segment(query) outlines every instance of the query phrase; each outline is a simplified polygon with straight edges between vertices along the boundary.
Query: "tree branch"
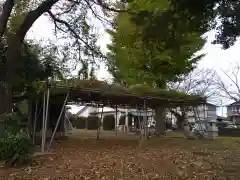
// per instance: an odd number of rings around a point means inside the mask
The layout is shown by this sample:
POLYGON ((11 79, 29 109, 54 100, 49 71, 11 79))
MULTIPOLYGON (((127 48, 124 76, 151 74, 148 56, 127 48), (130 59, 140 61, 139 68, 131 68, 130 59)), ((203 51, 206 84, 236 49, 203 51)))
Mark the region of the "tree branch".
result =
POLYGON ((132 13, 130 14, 134 13, 129 9, 116 9, 111 7, 105 3, 101 0, 97 0, 96 3, 94 0, 93 2, 98 5, 102 7, 103 9, 108 10, 114 12, 120 13, 125 12, 132 13))
POLYGON ((4 35, 6 29, 7 23, 9 19, 11 13, 14 6, 14 0, 6 0, 3 5, 2 10, 2 12, 0 18, 0 42, 2 42, 2 40, 1 40, 3 35, 4 35))
MULTIPOLYGON (((66 26, 68 30, 72 33, 75 38, 78 39, 86 45, 88 49, 89 48, 92 52, 98 53, 99 52, 95 52, 97 51, 93 48, 85 41, 80 37, 70 25, 69 23, 64 20, 58 18, 50 11, 48 11, 48 13, 54 22, 57 22, 66 26)), ((103 54, 102 56, 104 57, 103 54)))
POLYGON ((36 20, 43 14, 51 9, 53 5, 59 1, 60 0, 47 0, 43 2, 34 10, 29 12, 26 17, 24 21, 19 28, 19 29, 16 34, 21 42, 22 42, 26 34, 36 20))
POLYGON ((222 69, 222 72, 227 78, 230 82, 229 86, 228 84, 227 86, 227 81, 225 82, 218 76, 217 84, 218 88, 221 92, 225 94, 226 95, 220 94, 220 96, 227 98, 231 100, 238 101, 240 100, 240 86, 238 77, 239 79, 240 66, 238 63, 232 70, 231 75, 232 73, 233 77, 224 71, 222 69))
POLYGON ((104 20, 105 21, 109 23, 110 24, 112 24, 110 21, 103 17, 99 15, 94 11, 93 7, 92 7, 94 3, 93 2, 92 6, 88 0, 84 0, 89 7, 93 15, 100 21, 104 20))

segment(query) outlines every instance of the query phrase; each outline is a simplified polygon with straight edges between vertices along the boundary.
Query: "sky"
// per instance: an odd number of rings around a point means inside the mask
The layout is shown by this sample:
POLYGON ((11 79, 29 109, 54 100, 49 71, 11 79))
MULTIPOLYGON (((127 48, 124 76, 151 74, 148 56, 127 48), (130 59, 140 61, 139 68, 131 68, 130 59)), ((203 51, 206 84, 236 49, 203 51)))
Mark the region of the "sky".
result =
MULTIPOLYGON (((218 74, 222 77, 222 70, 227 71, 232 68, 231 67, 233 63, 239 62, 238 55, 239 55, 240 45, 240 41, 237 41, 234 46, 226 50, 221 49, 221 45, 215 45, 211 44, 211 40, 215 39, 214 38, 214 31, 213 31, 206 33, 206 35, 208 37, 208 41, 205 45, 201 51, 205 53, 206 55, 199 63, 197 68, 207 68, 211 69, 216 70, 218 74)), ((46 16, 41 16, 35 23, 28 33, 27 38, 39 40, 44 40, 42 41, 49 40, 49 39, 58 42, 53 34, 53 30, 54 26, 53 25, 46 16)), ((99 27, 99 31, 100 37, 98 41, 98 43, 101 47, 102 52, 106 52, 107 50, 106 45, 110 43, 111 41, 109 36, 104 30, 104 26, 100 23, 96 25, 99 27)), ((106 69, 105 65, 102 63, 100 63, 100 67, 97 72, 97 77, 101 80, 109 79, 109 74, 106 69)), ((222 110, 220 107, 217 112, 220 115, 222 115, 222 110)), ((226 108, 224 108, 223 111, 224 115, 226 115, 226 108)), ((78 72, 72 72, 75 74, 78 72)))

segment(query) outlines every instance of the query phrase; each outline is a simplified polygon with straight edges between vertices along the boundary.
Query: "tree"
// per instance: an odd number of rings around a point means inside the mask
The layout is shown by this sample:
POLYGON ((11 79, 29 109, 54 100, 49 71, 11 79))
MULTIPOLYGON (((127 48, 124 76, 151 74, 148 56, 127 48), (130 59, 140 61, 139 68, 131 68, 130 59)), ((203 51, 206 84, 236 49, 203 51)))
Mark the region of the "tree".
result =
MULTIPOLYGON (((180 81, 176 82, 172 82, 168 84, 169 88, 172 89, 187 93, 188 94, 196 94, 207 97, 209 102, 210 101, 215 101, 218 94, 218 92, 216 88, 216 78, 217 76, 215 71, 208 69, 203 69, 195 71, 186 76, 183 76, 180 81)), ((183 129, 184 124, 186 124, 186 117, 188 112, 192 111, 192 107, 187 107, 184 106, 173 109, 168 110, 175 116, 177 120, 176 124, 177 124, 178 129, 183 129)))
MULTIPOLYGON (((108 45, 110 52, 108 55, 107 63, 109 71, 113 76, 115 82, 129 86, 137 84, 147 84, 153 87, 165 88, 168 81, 175 81, 184 74, 187 74, 195 68, 196 63, 203 55, 193 56, 196 51, 200 50, 204 43, 200 31, 193 28, 192 27, 189 21, 181 21, 184 19, 173 11, 167 2, 168 1, 153 2, 149 2, 148 6, 144 6, 146 0, 141 0, 127 4, 132 9, 136 9, 141 8, 145 10, 138 14, 120 13, 115 19, 114 29, 108 31, 112 38, 112 44, 108 45)), ((158 135, 163 134, 165 130, 164 123, 164 108, 159 108, 155 110, 156 118, 156 134, 158 135)))
POLYGON ((236 102, 240 101, 240 82, 239 77, 240 79, 240 63, 236 63, 228 72, 222 70, 223 75, 221 78, 218 74, 217 78, 216 85, 219 91, 220 96, 226 99, 236 102))
MULTIPOLYGON (((67 60, 77 59, 80 61, 93 61, 97 58, 101 58, 103 57, 98 46, 96 46, 97 37, 95 32, 93 31, 89 22, 89 11, 93 14, 94 17, 102 21, 104 19, 101 15, 99 9, 102 9, 105 14, 107 11, 122 12, 122 10, 114 9, 113 5, 106 4, 105 1, 98 0, 94 1, 81 0, 73 1, 43 0, 36 3, 29 0, 22 0, 18 1, 8 0, 4 0, 0 17, 0 38, 2 43, 4 34, 5 35, 7 44, 6 61, 7 72, 6 75, 6 81, 1 83, 0 93, 1 97, 0 100, 5 102, 4 104, 0 104, 0 114, 5 111, 11 111, 12 101, 12 85, 13 85, 17 70, 22 64, 19 60, 21 55, 20 50, 26 34, 39 17, 45 14, 49 16, 55 25, 57 37, 64 39, 65 43, 61 55, 67 60), (76 51, 81 53, 71 53, 76 51)), ((146 16, 146 12, 150 12, 149 15, 154 15, 153 6, 157 7, 161 10, 163 10, 171 5, 170 9, 180 16, 185 18, 182 22, 188 22, 192 24, 195 29, 201 29, 202 32, 206 32, 210 27, 213 27, 212 23, 215 17, 219 16, 225 26, 218 29, 221 34, 220 38, 218 38, 221 43, 223 38, 229 45, 235 40, 238 33, 238 13, 236 13, 239 5, 238 1, 212 0, 196 0, 198 1, 184 0, 159 1, 153 3, 149 0, 142 1, 138 5, 138 1, 129 0, 132 4, 134 10, 129 13, 137 13, 140 18, 146 16), (235 29, 229 33, 229 29, 235 29)))
MULTIPOLYGON (((25 41, 23 46, 21 50, 22 56, 21 55, 21 60, 23 63, 23 65, 16 74, 18 74, 18 75, 15 80, 13 88, 13 95, 18 96, 26 96, 30 95, 29 93, 34 89, 33 84, 35 82, 41 80, 43 80, 49 77, 61 79, 63 79, 63 74, 61 73, 64 73, 57 64, 57 60, 52 56, 50 52, 48 52, 44 51, 44 48, 37 44, 31 41, 25 41)), ((2 74, 1 77, 1 81, 5 81, 4 77, 6 69, 6 57, 5 55, 6 49, 5 45, 0 47, 2 53, 1 54, 0 62, 1 66, 0 65, 0 70, 2 74)))
POLYGON ((170 0, 171 4, 182 19, 182 22, 190 22, 193 29, 194 28, 200 30, 203 34, 210 30, 216 30, 216 36, 212 43, 224 45, 223 46, 224 49, 231 47, 235 42, 237 38, 240 34, 240 13, 239 15, 240 9, 240 5, 239 1, 233 0, 197 0, 193 1, 189 0, 170 0))
POLYGON ((78 79, 82 79, 85 80, 89 79, 94 80, 92 79, 97 79, 95 75, 95 69, 94 64, 91 65, 90 72, 89 71, 89 64, 87 62, 83 62, 82 65, 81 69, 78 71, 78 79))
POLYGON ((91 60, 102 57, 100 50, 96 45, 97 38, 96 33, 91 32, 91 24, 87 21, 89 12, 91 12, 97 18, 102 19, 99 15, 99 8, 96 10, 97 6, 101 8, 112 11, 118 11, 111 6, 100 0, 96 1, 88 1, 84 0, 74 1, 44 0, 37 3, 26 0, 15 1, 11 0, 4 0, 2 7, 2 11, 0 17, 0 42, 4 41, 5 36, 7 46, 6 55, 6 79, 1 84, 0 93, 1 97, 0 101, 5 103, 0 103, 0 115, 4 112, 11 112, 12 108, 12 86, 14 85, 14 81, 17 76, 16 73, 21 67, 23 62, 19 61, 21 55, 21 50, 26 34, 39 17, 46 13, 49 16, 55 25, 56 29, 56 34, 58 34, 60 38, 67 40, 64 46, 60 55, 66 59, 79 59, 80 61, 91 60), (79 53, 72 54, 73 51, 78 51, 79 53))
MULTIPOLYGON (((129 85, 145 83, 151 86, 163 88, 166 86, 166 82, 175 80, 180 75, 189 73, 195 66, 198 59, 202 57, 202 55, 193 58, 193 54, 203 46, 204 41, 201 37, 199 31, 194 30, 190 30, 185 26, 189 25, 182 22, 180 24, 181 17, 175 15, 170 13, 165 1, 157 4, 162 8, 158 10, 154 3, 146 7, 150 11, 159 12, 162 18, 155 22, 151 19, 157 18, 157 15, 142 15, 143 21, 140 22, 136 20, 135 14, 121 13, 115 19, 114 30, 108 30, 112 38, 112 43, 108 47, 110 51, 106 64, 108 65, 109 72, 113 75, 114 79, 120 83, 129 85), (157 31, 146 32, 152 28, 152 24, 155 24, 157 31), (163 10, 164 6, 166 6, 166 10, 163 10)), ((138 1, 138 5, 145 2, 145 0, 138 1)), ((135 4, 128 4, 132 8, 135 4)))

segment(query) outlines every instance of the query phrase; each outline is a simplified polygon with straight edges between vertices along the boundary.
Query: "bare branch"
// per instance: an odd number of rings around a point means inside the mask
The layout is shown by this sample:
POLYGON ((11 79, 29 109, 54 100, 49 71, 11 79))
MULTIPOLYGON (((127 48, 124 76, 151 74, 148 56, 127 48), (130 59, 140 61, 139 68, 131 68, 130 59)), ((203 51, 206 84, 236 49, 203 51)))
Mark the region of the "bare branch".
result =
POLYGON ((72 3, 70 7, 66 10, 60 13, 55 14, 58 16, 60 16, 71 12, 76 5, 80 3, 73 1, 72 2, 72 3))
POLYGON ((176 82, 170 84, 170 89, 174 89, 177 90, 190 94, 196 94, 205 96, 210 97, 214 95, 216 90, 214 87, 215 87, 215 83, 216 77, 215 79, 216 73, 213 71, 208 69, 204 69, 204 70, 195 71, 184 77, 182 77, 180 81, 176 82))
POLYGON ((130 14, 134 13, 129 9, 116 9, 112 7, 111 7, 106 3, 105 3, 101 0, 96 0, 98 1, 93 1, 95 4, 101 6, 103 9, 108 10, 114 12, 120 13, 125 12, 132 13, 130 14))
POLYGON ((227 78, 226 79, 224 82, 218 75, 217 86, 220 92, 221 90, 220 96, 223 97, 224 97, 230 100, 239 101, 240 99, 240 84, 239 80, 240 70, 240 64, 237 63, 234 68, 233 67, 230 71, 232 72, 226 72, 222 70, 223 75, 227 78))
MULTIPOLYGON (((48 13, 53 20, 54 21, 61 24, 65 25, 69 32, 71 32, 76 39, 78 39, 87 46, 87 48, 91 50, 92 52, 97 53, 95 49, 90 46, 87 42, 80 37, 70 25, 69 23, 64 20, 58 18, 50 11, 48 11, 48 13)), ((61 29, 62 31, 67 32, 65 31, 61 29)), ((104 57, 103 54, 102 56, 104 57)))
POLYGON ((103 17, 96 13, 94 9, 93 8, 94 3, 95 5, 94 1, 91 5, 90 2, 87 0, 83 0, 87 3, 85 4, 88 4, 89 8, 94 16, 96 18, 100 21, 105 21, 110 24, 112 24, 112 22, 103 17))

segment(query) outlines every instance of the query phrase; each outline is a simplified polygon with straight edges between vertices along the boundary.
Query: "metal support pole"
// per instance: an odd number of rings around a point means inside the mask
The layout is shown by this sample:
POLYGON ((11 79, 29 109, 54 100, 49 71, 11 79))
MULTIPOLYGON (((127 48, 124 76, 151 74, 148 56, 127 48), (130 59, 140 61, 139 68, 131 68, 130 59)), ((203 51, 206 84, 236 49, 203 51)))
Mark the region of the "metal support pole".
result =
POLYGON ((33 132, 33 136, 32 139, 33 137, 32 141, 33 139, 33 144, 35 144, 35 141, 36 129, 37 116, 38 106, 38 99, 36 102, 34 115, 34 119, 33 132))
POLYGON ((118 110, 116 105, 116 112, 115 125, 115 132, 117 137, 118 133, 118 119, 117 121, 118 115, 117 117, 118 113, 118 110))
POLYGON ((143 119, 144 123, 144 140, 147 140, 147 112, 146 105, 146 101, 144 98, 144 108, 143 108, 145 112, 145 116, 143 116, 144 120, 143 119))
POLYGON ((73 126, 66 112, 65 115, 65 116, 69 124, 70 129, 74 128, 73 127, 73 126))
POLYGON ((140 133, 142 141, 144 138, 144 122, 141 122, 141 118, 142 120, 141 116, 142 118, 141 114, 142 116, 141 109, 140 107, 139 110, 139 114, 140 128, 140 133))
POLYGON ((49 105, 50 91, 50 87, 48 87, 47 90, 47 96, 46 103, 45 116, 44 131, 44 135, 45 133, 44 137, 44 141, 46 144, 46 140, 47 128, 48 116, 49 112, 48 114, 49 110, 49 105))
POLYGON ((140 130, 140 135, 141 133, 141 128, 140 119, 138 106, 136 104, 136 112, 137 116, 136 127, 136 132, 135 132, 137 135, 138 129, 139 128, 140 130), (138 127, 137 128, 137 123, 138 125, 140 127, 138 127))
POLYGON ((64 110, 66 104, 68 99, 69 93, 69 91, 67 94, 64 102, 59 116, 57 122, 53 133, 49 144, 48 147, 48 152, 49 150, 51 145, 56 132, 60 121, 64 110))
POLYGON ((102 112, 101 110, 100 120, 98 120, 97 134, 97 140, 99 140, 100 136, 100 129, 101 121, 103 116, 103 112, 104 106, 102 106, 102 112))
POLYGON ((45 101, 46 97, 44 96, 46 96, 44 91, 43 98, 43 111, 42 116, 43 114, 42 128, 42 138, 41 151, 44 152, 45 146, 44 148, 45 144, 45 140, 44 142, 45 138, 44 137, 45 133, 44 135, 45 129, 44 131, 45 123, 45 101))

